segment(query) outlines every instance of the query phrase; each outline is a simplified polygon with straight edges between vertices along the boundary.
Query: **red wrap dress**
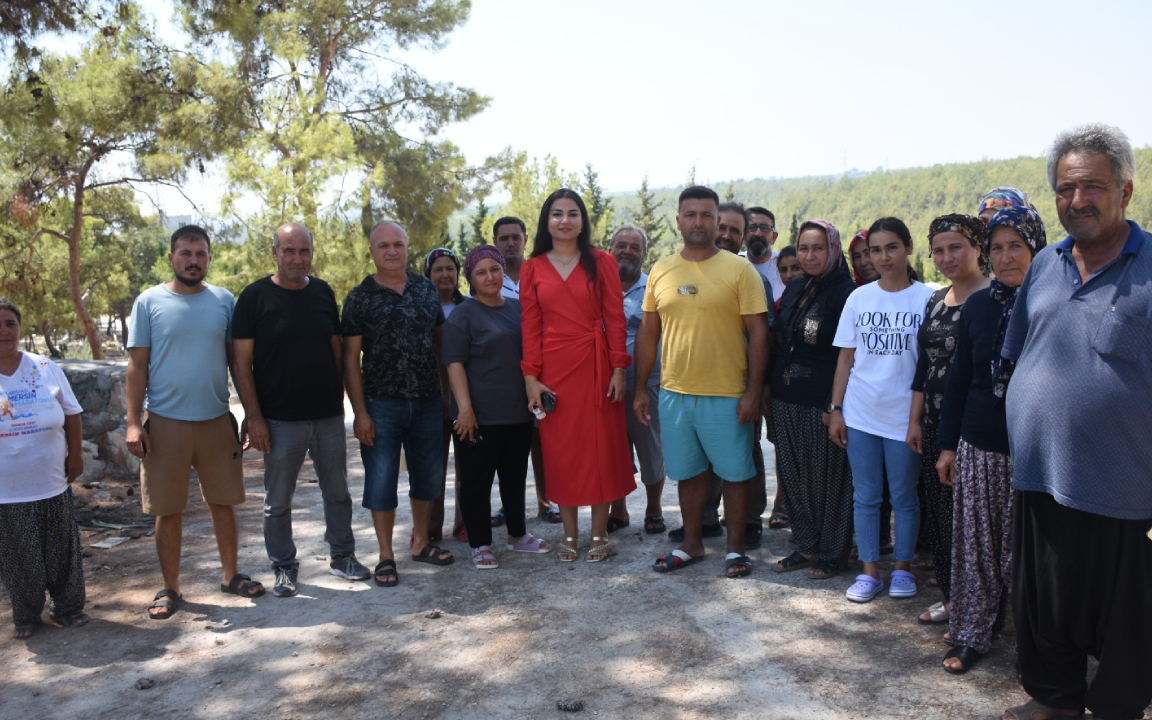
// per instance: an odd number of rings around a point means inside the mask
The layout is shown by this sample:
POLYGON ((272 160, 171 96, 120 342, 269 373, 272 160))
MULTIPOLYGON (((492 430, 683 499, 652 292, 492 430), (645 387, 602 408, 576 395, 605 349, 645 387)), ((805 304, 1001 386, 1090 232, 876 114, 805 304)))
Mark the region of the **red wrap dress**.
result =
POLYGON ((617 262, 609 253, 593 249, 597 270, 597 283, 591 286, 583 266, 578 262, 565 281, 545 255, 527 260, 521 268, 520 285, 523 355, 521 367, 524 376, 534 375, 557 396, 556 410, 539 422, 548 499, 562 506, 588 506, 618 500, 636 488, 629 449, 623 402, 613 403, 606 397, 613 367, 627 367, 632 361, 626 350, 626 328, 617 262))

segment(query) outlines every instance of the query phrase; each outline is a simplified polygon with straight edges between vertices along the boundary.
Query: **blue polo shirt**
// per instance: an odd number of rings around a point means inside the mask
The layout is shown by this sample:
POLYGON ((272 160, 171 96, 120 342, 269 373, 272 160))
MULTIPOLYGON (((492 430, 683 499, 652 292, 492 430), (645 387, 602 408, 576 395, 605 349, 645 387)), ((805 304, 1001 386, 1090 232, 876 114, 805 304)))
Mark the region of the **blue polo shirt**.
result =
POLYGON ((1130 234, 1118 258, 1083 281, 1072 255, 1072 237, 1038 252, 1019 291, 1001 354, 1018 361, 1006 395, 1007 422, 1014 467, 1014 489, 1045 492, 1067 507, 1119 519, 1152 519, 1152 404, 1152 237, 1130 220, 1130 234))
MULTIPOLYGON (((626 321, 627 341, 627 351, 634 361, 626 370, 626 381, 628 390, 634 389, 636 368, 635 357, 635 341, 643 317, 642 302, 648 281, 648 275, 642 272, 640 277, 634 285, 623 293, 624 312, 626 321)), ((649 376, 648 387, 659 387, 661 363, 661 343, 658 347, 651 375, 649 376)))

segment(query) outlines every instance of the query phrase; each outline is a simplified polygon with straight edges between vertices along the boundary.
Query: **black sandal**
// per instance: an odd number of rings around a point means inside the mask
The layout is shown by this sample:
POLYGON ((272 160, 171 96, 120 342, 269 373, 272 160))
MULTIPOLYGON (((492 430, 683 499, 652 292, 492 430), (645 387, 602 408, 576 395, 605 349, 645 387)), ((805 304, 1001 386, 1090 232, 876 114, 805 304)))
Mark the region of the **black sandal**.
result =
POLYGON ((157 620, 166 620, 176 613, 183 598, 171 589, 161 589, 155 596, 154 600, 147 608, 146 613, 150 619, 157 620), (164 612, 154 614, 148 611, 154 609, 159 609, 164 612))
POLYGON ((389 559, 380 561, 374 568, 374 581, 377 586, 384 587, 393 587, 399 584, 399 576, 397 570, 397 566, 394 560, 389 559))
POLYGON ((797 550, 787 557, 779 561, 772 566, 773 570, 778 573, 784 573, 799 570, 813 565, 815 561, 807 558, 804 554, 797 550))
POLYGON ((819 560, 809 570, 807 577, 813 580, 823 580, 832 578, 838 575, 839 571, 835 569, 826 560, 819 560))
POLYGON ((981 653, 968 646, 954 646, 944 657, 944 659, 955 658, 960 660, 961 664, 960 668, 953 668, 946 665, 942 666, 945 671, 951 674, 961 675, 965 673, 975 666, 986 653, 981 653))
POLYGON ((665 521, 662 515, 657 516, 653 516, 645 517, 644 522, 644 529, 646 534, 662 534, 667 531, 665 521))
POLYGON ((50 619, 62 627, 81 627, 87 624, 90 620, 89 616, 81 609, 77 609, 57 614, 54 612, 50 613, 50 619))
POLYGON ((769 519, 768 524, 769 529, 785 529, 789 527, 790 520, 788 512, 786 508, 782 506, 778 506, 773 508, 772 512, 769 519))
POLYGON ((612 517, 607 519, 606 528, 608 533, 612 533, 618 530, 629 526, 631 522, 612 517))
POLYGON ((252 580, 247 574, 237 573, 227 585, 221 584, 221 591, 227 594, 231 594, 249 598, 255 598, 264 595, 265 591, 264 586, 260 582, 252 580), (254 588, 259 588, 258 592, 251 592, 254 588))

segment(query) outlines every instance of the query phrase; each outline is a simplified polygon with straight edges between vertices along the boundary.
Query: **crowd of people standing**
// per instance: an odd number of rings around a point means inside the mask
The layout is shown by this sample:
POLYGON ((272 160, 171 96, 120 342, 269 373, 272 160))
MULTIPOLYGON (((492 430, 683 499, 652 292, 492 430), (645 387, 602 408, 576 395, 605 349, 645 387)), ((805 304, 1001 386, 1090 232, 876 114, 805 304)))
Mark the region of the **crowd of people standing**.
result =
MULTIPOLYGON (((143 509, 154 516, 163 587, 146 612, 158 621, 178 612, 182 522, 191 468, 196 468, 220 548, 222 592, 258 598, 265 586, 238 570, 236 505, 244 501, 241 453, 253 448, 264 457, 264 537, 278 598, 298 594, 299 570, 291 523, 292 496, 306 454, 320 479, 331 574, 388 587, 401 582, 393 540, 403 453, 412 520, 411 561, 443 566, 456 560, 442 545, 449 443, 456 467, 452 535, 468 544, 475 569, 498 569, 493 527, 506 526, 506 552, 556 555, 559 562, 606 562, 615 552, 609 533, 631 524, 625 500, 642 477, 645 533, 667 532, 661 496, 666 480, 676 485, 683 526, 668 533, 675 546, 651 565, 664 574, 707 560, 704 538, 726 535, 725 576, 749 577, 769 506, 761 427, 775 447, 777 486, 769 527, 790 527, 795 551, 771 565, 777 573, 805 569, 812 581, 826 581, 862 563, 845 599, 860 603, 919 595, 913 562, 932 573, 944 599, 918 616, 920 624, 948 624, 943 670, 962 675, 987 654, 1010 611, 1016 621, 1018 678, 1031 699, 1004 718, 1139 718, 1152 697, 1152 619, 1152 451, 1138 420, 1152 399, 1152 238, 1123 213, 1133 192, 1134 158, 1126 137, 1114 127, 1090 124, 1059 135, 1049 154, 1047 175, 1067 238, 1053 247, 1030 197, 1011 187, 993 188, 974 207, 934 218, 925 239, 945 287, 926 286, 909 263, 916 241, 902 219, 882 216, 843 245, 840 230, 825 219, 804 220, 792 245, 776 251, 775 216, 766 208, 723 203, 709 187, 688 187, 678 198, 676 222, 684 246, 643 272, 649 238, 632 224, 614 230, 605 252, 593 246, 588 212, 578 192, 557 189, 542 205, 528 259, 524 221, 505 216, 465 258, 439 247, 413 273, 405 228, 384 220, 367 233, 374 270, 339 305, 331 288, 310 271, 315 239, 304 225, 285 222, 272 237, 276 272, 233 295, 204 281, 211 256, 209 234, 197 226, 183 226, 170 237, 172 280, 143 292, 133 310, 129 339, 127 445, 140 459, 143 509), (379 557, 371 571, 356 558, 342 406, 348 396, 379 557), (525 498, 530 457, 535 467, 538 518, 563 524, 562 538, 554 545, 527 532, 525 498), (227 411, 229 370, 246 413, 242 425, 227 411), (581 543, 579 507, 591 507, 588 543, 581 543), (502 508, 493 514, 490 495, 497 478, 502 508), (895 568, 884 578, 880 560, 890 550, 895 568), (1100 660, 1091 682, 1085 675, 1088 655, 1100 660)), ((60 370, 49 360, 19 350, 20 310, 0 298, 0 521, 0 574, 11 598, 17 638, 33 634, 48 592, 55 622, 84 625, 82 570, 68 484, 79 474, 79 408, 60 370), (6 470, 34 462, 56 468, 48 474, 6 470)))

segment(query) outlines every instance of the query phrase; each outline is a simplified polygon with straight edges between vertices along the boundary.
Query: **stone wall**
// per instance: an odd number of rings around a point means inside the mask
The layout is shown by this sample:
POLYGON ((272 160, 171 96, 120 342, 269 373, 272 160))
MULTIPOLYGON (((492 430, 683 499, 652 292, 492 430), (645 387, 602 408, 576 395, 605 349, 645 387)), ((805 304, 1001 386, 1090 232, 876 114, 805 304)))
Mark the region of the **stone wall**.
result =
POLYGON ((92 482, 107 477, 125 481, 136 481, 139 476, 139 459, 129 453, 125 443, 126 429, 126 400, 125 391, 126 361, 64 361, 59 363, 83 409, 82 417, 84 445, 85 472, 77 482, 92 482))

